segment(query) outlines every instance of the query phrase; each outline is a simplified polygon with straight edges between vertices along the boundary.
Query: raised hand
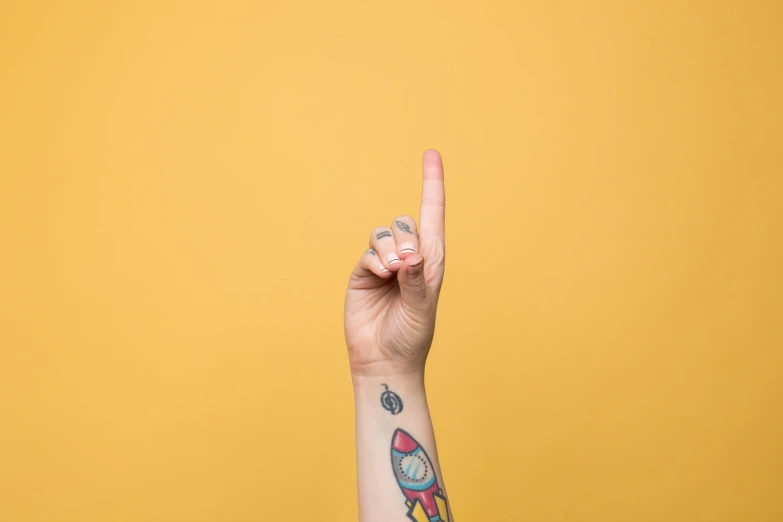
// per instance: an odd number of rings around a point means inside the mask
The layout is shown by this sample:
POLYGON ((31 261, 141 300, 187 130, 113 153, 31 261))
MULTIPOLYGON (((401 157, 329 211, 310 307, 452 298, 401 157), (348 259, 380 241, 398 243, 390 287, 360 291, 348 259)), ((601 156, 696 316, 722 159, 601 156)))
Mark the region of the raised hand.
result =
POLYGON ((434 334, 437 303, 443 279, 445 258, 445 197, 443 167, 439 152, 427 149, 422 159, 423 181, 419 228, 414 218, 405 215, 395 218, 389 226, 379 226, 372 230, 369 245, 351 274, 345 300, 345 333, 352 373, 356 375, 377 376, 408 374, 422 371, 434 334))

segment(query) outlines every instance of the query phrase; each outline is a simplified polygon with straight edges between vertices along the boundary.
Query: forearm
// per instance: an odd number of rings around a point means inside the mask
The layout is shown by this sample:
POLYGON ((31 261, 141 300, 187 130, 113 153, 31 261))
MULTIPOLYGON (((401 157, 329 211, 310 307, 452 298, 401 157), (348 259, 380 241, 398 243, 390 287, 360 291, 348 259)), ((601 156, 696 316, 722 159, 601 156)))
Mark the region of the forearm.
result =
POLYGON ((379 377, 353 376, 356 414, 357 464, 358 476, 360 522, 418 522, 453 521, 446 505, 446 496, 424 386, 423 372, 411 375, 379 377))
POLYGON ((375 227, 370 234, 370 248, 363 252, 349 279, 345 303, 345 334, 355 393, 357 453, 360 522, 453 522, 447 504, 424 387, 424 367, 434 336, 436 312, 445 266, 445 197, 442 162, 437 151, 427 150, 422 159, 422 201, 420 218, 421 232, 413 217, 400 214, 389 226, 375 227))

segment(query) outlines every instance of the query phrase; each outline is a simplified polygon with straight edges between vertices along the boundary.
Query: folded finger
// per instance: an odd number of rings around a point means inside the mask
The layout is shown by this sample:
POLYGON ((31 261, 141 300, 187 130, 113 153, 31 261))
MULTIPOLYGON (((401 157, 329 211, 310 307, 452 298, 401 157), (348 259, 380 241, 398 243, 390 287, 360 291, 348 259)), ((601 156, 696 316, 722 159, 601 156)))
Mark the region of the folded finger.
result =
POLYGON ((418 233, 415 221, 413 217, 405 215, 397 217, 393 222, 391 228, 397 247, 397 253, 402 260, 419 251, 419 246, 418 233))
POLYGON ((378 254, 375 249, 369 248, 363 253, 354 270, 354 275, 358 277, 369 277, 376 276, 385 279, 391 276, 391 272, 386 268, 380 260, 378 254))
POLYGON ((395 240, 390 227, 377 227, 371 232, 370 243, 370 247, 375 250, 381 262, 385 268, 392 271, 396 271, 399 267, 401 263, 400 257, 397 253, 397 248, 395 240))

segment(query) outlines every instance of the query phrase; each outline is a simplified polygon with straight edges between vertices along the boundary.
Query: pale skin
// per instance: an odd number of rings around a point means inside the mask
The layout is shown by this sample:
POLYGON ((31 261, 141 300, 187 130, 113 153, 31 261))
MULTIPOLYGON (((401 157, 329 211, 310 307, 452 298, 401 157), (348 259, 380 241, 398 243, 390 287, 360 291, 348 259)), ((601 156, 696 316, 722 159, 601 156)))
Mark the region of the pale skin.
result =
MULTIPOLYGON (((429 150, 424 153, 422 163, 422 195, 419 224, 409 215, 398 215, 387 225, 374 228, 370 235, 369 245, 351 274, 345 299, 345 333, 354 388, 356 415, 357 460, 360 522, 410 522, 406 495, 402 490, 393 468, 391 448, 395 430, 400 429, 413 436, 429 457, 437 482, 443 496, 447 499, 424 388, 425 365, 434 334, 437 304, 443 280, 445 260, 445 199, 443 165, 438 151, 429 150), (397 394, 404 407, 398 412, 381 404, 381 395, 387 388, 397 394)), ((454 522, 450 513, 441 512, 441 520, 454 522)))

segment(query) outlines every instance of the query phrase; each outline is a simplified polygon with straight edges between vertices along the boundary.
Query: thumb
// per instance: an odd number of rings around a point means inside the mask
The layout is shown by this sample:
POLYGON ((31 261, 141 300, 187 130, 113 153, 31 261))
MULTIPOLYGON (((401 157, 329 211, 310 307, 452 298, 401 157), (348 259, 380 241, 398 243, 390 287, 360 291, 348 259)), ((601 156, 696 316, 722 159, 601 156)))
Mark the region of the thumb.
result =
POLYGON ((397 277, 400 287, 403 304, 406 308, 413 310, 421 310, 427 306, 427 292, 423 270, 424 258, 419 254, 415 254, 406 258, 397 273, 397 277))

